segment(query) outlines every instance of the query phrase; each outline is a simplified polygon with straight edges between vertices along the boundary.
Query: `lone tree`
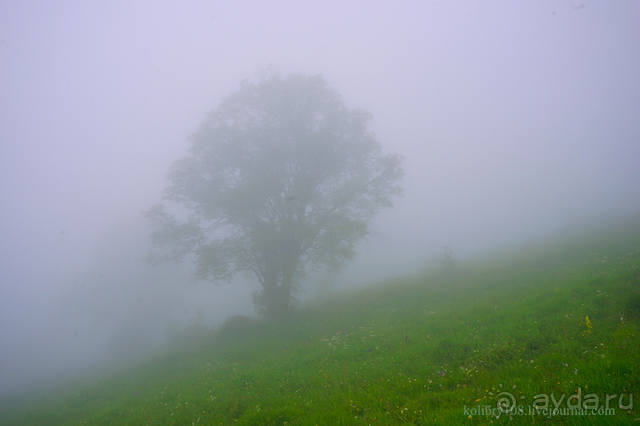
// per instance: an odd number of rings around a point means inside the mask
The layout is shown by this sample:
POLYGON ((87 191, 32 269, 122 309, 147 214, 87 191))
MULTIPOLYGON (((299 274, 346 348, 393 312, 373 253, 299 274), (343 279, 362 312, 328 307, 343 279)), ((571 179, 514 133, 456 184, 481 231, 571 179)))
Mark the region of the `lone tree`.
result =
POLYGON ((231 278, 238 273, 251 273, 259 282, 262 289, 253 296, 257 307, 268 316, 277 316, 289 310, 296 283, 309 270, 321 267, 337 267, 353 255, 355 244, 367 234, 367 223, 380 208, 390 206, 392 197, 400 191, 399 181, 402 173, 398 156, 384 154, 368 127, 370 116, 366 112, 347 108, 339 95, 318 76, 292 75, 288 76, 270 75, 255 83, 246 82, 215 109, 192 137, 189 155, 173 164, 163 201, 146 213, 153 224, 154 259, 179 260, 192 255, 200 277, 217 281, 231 278))

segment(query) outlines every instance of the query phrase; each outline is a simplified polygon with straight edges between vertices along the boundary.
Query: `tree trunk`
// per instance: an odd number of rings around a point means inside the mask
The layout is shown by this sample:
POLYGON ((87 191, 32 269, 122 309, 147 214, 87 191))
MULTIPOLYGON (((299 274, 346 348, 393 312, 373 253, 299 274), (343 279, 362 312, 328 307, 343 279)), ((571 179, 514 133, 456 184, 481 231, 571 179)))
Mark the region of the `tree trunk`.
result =
POLYGON ((264 303, 265 313, 268 318, 279 318, 285 316, 289 312, 290 306, 290 289, 289 285, 275 283, 275 285, 269 286, 265 286, 263 289, 264 303))
POLYGON ((265 269, 265 273, 259 277, 262 287, 262 293, 257 302, 264 310, 265 316, 269 318, 280 318, 285 316, 290 312, 291 306, 291 300, 293 284, 298 256, 297 254, 289 252, 276 257, 268 257, 270 261, 265 269))

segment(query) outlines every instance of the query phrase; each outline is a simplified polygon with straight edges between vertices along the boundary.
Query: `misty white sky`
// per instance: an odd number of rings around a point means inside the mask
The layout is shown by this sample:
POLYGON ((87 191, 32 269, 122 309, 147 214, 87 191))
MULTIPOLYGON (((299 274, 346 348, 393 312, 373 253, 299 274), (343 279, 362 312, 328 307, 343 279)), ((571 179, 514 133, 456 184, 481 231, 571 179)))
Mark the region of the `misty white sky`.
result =
MULTIPOLYGON (((187 147, 187 138, 209 111, 244 78, 253 78, 265 69, 323 74, 350 104, 372 112, 375 131, 385 148, 405 158, 405 194, 394 209, 380 215, 353 271, 369 271, 368 279, 382 271, 402 271, 405 266, 418 264, 446 244, 461 256, 550 233, 570 225, 640 210, 640 1, 626 1, 312 2, 0 1, 0 346, 26 334, 36 336, 69 284, 101 261, 102 248, 110 244, 143 247, 140 213, 159 199, 168 167, 187 147)), ((211 305, 239 307, 246 292, 234 293, 232 305, 218 289, 211 305)), ((117 260, 138 258, 134 250, 117 260)), ((117 292, 128 279, 121 275, 117 292)))

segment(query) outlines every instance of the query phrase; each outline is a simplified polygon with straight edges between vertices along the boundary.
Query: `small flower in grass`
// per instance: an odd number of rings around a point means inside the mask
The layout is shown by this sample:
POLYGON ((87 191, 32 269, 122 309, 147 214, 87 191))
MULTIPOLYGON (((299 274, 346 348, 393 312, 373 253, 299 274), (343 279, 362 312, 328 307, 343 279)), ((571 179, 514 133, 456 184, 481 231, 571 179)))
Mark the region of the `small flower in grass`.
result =
POLYGON ((585 318, 585 323, 586 329, 583 334, 589 334, 592 332, 593 326, 591 321, 588 315, 586 315, 585 318))

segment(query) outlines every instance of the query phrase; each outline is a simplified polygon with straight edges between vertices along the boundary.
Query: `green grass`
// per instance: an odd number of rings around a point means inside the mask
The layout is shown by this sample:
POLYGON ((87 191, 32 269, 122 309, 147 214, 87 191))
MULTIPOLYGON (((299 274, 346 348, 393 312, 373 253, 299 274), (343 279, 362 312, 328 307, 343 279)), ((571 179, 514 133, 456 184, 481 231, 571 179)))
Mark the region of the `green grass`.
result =
POLYGON ((640 406, 640 233, 636 226, 582 238, 567 238, 566 242, 520 250, 515 254, 460 267, 450 274, 429 273, 390 281, 368 289, 349 292, 303 307, 286 324, 234 319, 217 332, 201 332, 198 343, 186 343, 127 371, 60 391, 29 397, 0 410, 0 417, 6 424, 176 424, 322 424, 499 424, 512 422, 527 424, 627 424, 640 421, 640 409, 619 410, 617 398, 609 404, 617 410, 615 416, 467 415, 463 407, 496 406, 498 394, 509 391, 523 406, 530 406, 535 395, 553 393, 555 397, 594 393, 602 400, 606 394, 634 393, 640 406))

